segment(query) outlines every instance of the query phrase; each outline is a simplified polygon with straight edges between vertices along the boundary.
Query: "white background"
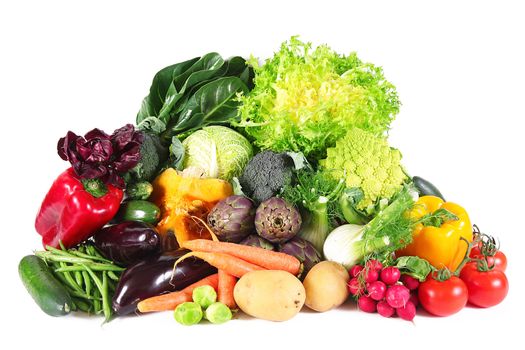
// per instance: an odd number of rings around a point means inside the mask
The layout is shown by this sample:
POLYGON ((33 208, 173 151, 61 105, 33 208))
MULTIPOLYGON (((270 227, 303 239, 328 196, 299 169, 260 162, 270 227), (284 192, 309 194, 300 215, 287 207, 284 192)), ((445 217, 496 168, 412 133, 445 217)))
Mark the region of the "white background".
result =
POLYGON ((2 205, 1 348, 75 348, 151 349, 280 348, 376 348, 392 346, 403 348, 519 348, 522 339, 524 304, 523 273, 524 197, 523 182, 525 64, 524 45, 524 11, 517 1, 471 2, 375 1, 361 2, 342 1, 290 2, 282 1, 221 1, 145 1, 139 4, 129 1, 2 1, 0 8, 1 169, 2 205), (228 56, 233 55, 268 57, 285 40, 298 33, 305 40, 328 44, 341 53, 357 51, 362 59, 383 66, 387 77, 397 86, 403 105, 391 132, 391 144, 402 150, 408 172, 428 178, 438 185, 447 198, 466 207, 474 223, 499 237, 509 260, 510 295, 501 305, 487 310, 468 308, 451 317, 439 319, 419 314, 413 323, 357 312, 351 303, 339 310, 321 314, 304 311, 288 323, 272 323, 243 317, 224 325, 179 326, 169 313, 120 319, 101 327, 101 319, 72 316, 52 319, 40 311, 23 288, 16 272, 19 259, 41 245, 32 223, 37 210, 53 179, 67 166, 56 154, 56 141, 69 130, 82 134, 96 126, 110 132, 126 123, 133 122, 143 97, 147 94, 153 74, 164 66, 212 51, 228 56))

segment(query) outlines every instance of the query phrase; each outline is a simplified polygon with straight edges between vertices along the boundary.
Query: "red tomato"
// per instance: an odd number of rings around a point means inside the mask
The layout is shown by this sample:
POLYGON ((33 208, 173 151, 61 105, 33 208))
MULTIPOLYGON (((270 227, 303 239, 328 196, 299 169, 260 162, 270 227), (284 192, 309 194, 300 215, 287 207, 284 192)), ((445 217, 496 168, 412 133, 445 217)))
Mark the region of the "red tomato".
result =
POLYGON ((508 292, 509 286, 505 273, 499 270, 495 269, 487 271, 479 271, 476 262, 470 262, 461 271, 460 276, 467 286, 469 296, 468 301, 472 304, 484 308, 494 306, 502 302, 505 298, 508 292))
MULTIPOLYGON (((499 270, 503 272, 505 272, 507 267, 507 260, 506 256, 503 252, 499 251, 498 251, 493 255, 495 256, 486 256, 486 259, 489 266, 494 266, 494 269, 499 270)), ((469 256, 472 258, 477 259, 483 259, 484 257, 481 253, 478 247, 474 247, 471 252, 469 256)))
POLYGON ((427 312, 437 316, 448 316, 456 313, 462 309, 466 304, 468 300, 468 291, 466 285, 460 278, 453 276, 444 281, 439 281, 430 276, 429 276, 426 281, 420 284, 418 294, 419 302, 427 312))

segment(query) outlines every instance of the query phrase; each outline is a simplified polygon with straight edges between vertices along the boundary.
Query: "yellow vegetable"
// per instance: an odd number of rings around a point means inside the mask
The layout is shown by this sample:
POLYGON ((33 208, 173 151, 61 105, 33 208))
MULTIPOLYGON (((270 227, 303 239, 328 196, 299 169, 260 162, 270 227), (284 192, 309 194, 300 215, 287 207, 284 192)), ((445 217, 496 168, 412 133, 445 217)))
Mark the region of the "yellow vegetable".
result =
POLYGON ((301 309, 305 301, 305 289, 299 280, 293 275, 288 272, 277 270, 262 270, 250 272, 241 277, 235 286, 234 291, 234 299, 240 309, 247 314, 254 317, 266 320, 275 321, 285 321, 295 316, 301 309))
POLYGON ((157 229, 161 238, 164 251, 175 249, 185 241, 199 238, 210 239, 209 232, 199 221, 193 219, 192 215, 198 217, 205 221, 208 214, 219 201, 233 194, 233 189, 229 182, 213 178, 200 178, 183 176, 172 168, 168 168, 159 175, 153 182, 153 191, 150 200, 161 209, 161 219, 157 225, 157 229))
POLYGON ((306 292, 306 298, 305 302, 306 306, 313 310, 320 312, 324 312, 330 310, 339 306, 347 300, 349 293, 347 287, 347 283, 349 279, 349 275, 347 271, 341 264, 329 261, 322 261, 314 266, 308 273, 303 282, 306 292))

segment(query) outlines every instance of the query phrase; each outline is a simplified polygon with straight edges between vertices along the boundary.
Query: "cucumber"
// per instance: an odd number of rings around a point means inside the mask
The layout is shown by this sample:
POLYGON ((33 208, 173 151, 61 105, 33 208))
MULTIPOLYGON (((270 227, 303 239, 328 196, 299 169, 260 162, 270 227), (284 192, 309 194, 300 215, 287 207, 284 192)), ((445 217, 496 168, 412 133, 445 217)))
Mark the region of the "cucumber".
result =
POLYGON ((150 202, 143 200, 132 200, 123 202, 120 207, 118 212, 115 217, 115 222, 134 221, 139 221, 151 224, 155 224, 159 221, 160 217, 160 209, 154 204, 150 202))
POLYGON ((44 261, 40 258, 34 255, 28 255, 21 259, 18 270, 20 277, 24 285, 29 293, 42 310, 47 314, 53 316, 63 316, 68 314, 71 310, 73 303, 71 297, 64 286, 56 279, 44 261))
POLYGON ((426 195, 430 195, 438 197, 445 201, 444 197, 438 189, 430 182, 418 176, 414 176, 412 179, 415 186, 420 195, 424 196, 426 195))

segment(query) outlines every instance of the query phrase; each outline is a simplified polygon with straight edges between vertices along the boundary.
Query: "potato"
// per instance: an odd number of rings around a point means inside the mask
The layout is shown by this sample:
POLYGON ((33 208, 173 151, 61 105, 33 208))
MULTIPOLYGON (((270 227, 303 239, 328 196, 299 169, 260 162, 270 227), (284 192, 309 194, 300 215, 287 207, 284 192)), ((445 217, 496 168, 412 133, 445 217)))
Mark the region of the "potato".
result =
POLYGON ((349 275, 346 269, 339 263, 328 261, 322 261, 314 266, 308 273, 303 282, 306 292, 306 299, 305 304, 311 309, 320 312, 324 312, 337 307, 344 303, 348 297, 349 293, 347 287, 347 283, 349 279, 349 275))
POLYGON ((254 317, 266 320, 275 321, 285 321, 295 316, 301 309, 305 301, 305 290, 301 282, 293 275, 288 272, 275 270, 263 270, 249 272, 239 279, 234 289, 234 299, 240 309, 247 314, 254 317))

